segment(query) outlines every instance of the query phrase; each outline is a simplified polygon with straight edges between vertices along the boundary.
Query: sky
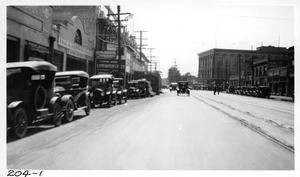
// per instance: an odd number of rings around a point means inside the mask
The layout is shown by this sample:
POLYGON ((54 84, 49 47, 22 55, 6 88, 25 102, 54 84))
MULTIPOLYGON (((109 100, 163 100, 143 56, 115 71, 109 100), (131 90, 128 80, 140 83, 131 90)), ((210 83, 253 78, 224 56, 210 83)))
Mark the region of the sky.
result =
MULTIPOLYGON (((173 0, 132 0, 130 1, 111 1, 109 4, 114 12, 116 12, 118 3, 121 7, 121 12, 126 13, 133 13, 133 19, 123 23, 127 26, 127 30, 133 35, 140 36, 135 31, 148 31, 143 33, 143 38, 148 38, 142 41, 149 48, 156 48, 152 50, 152 56, 159 56, 154 58, 158 61, 157 70, 162 72, 161 76, 165 79, 168 75, 168 69, 176 63, 182 75, 189 72, 193 75, 197 76, 198 72, 198 55, 196 54, 215 48, 255 50, 257 47, 270 45, 284 47, 290 47, 295 44, 294 31, 294 8, 293 3, 280 4, 279 1, 259 1, 251 3, 236 3, 239 1, 205 1, 187 0, 183 1, 173 0)), ((150 49, 142 49, 146 56, 150 56, 150 49)))

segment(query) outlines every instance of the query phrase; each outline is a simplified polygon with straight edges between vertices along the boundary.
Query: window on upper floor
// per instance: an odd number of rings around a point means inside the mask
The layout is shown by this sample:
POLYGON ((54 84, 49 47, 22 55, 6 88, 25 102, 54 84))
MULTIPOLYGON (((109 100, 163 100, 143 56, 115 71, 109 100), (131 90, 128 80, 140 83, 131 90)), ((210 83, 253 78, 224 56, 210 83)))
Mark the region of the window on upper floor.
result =
POLYGON ((77 29, 75 34, 74 43, 76 43, 80 45, 82 45, 82 37, 81 33, 79 29, 77 29))

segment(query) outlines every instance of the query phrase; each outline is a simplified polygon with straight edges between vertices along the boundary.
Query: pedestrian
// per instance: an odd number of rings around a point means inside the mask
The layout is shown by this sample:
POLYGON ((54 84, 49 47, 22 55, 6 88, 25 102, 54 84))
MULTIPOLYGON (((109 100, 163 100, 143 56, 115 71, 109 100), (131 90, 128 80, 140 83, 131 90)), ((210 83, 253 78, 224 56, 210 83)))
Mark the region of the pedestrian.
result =
POLYGON ((219 95, 220 89, 220 85, 219 87, 218 85, 217 90, 218 95, 219 95))
POLYGON ((214 96, 216 93, 216 86, 214 86, 213 88, 214 96))

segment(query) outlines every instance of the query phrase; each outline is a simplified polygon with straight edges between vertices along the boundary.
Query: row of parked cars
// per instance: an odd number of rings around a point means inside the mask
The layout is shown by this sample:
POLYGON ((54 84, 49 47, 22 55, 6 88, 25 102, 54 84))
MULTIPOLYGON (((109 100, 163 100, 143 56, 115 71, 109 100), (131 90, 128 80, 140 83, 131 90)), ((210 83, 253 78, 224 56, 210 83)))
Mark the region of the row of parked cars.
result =
POLYGON ((45 61, 28 61, 22 62, 7 63, 7 127, 17 139, 25 136, 29 125, 46 120, 50 120, 54 126, 59 126, 64 122, 71 122, 74 117, 74 113, 83 109, 88 116, 92 108, 105 106, 110 107, 118 104, 126 103, 128 98, 136 98, 154 96, 151 87, 151 83, 145 79, 136 80, 128 82, 128 89, 123 88, 124 82, 122 78, 115 78, 110 74, 95 75, 91 77, 84 71, 75 71, 57 72, 57 67, 45 61))
POLYGON ((227 93, 231 93, 239 95, 243 95, 250 96, 266 98, 270 98, 271 95, 270 88, 266 86, 239 86, 235 88, 234 86, 229 86, 226 91, 227 93))

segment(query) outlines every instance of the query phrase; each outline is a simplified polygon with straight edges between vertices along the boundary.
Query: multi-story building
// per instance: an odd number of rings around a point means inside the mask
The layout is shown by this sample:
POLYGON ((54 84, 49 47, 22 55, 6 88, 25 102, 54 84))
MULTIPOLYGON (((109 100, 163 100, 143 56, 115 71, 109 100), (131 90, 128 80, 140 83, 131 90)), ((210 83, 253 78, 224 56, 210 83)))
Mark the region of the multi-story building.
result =
MULTIPOLYGON (((281 48, 270 46, 263 46, 254 51, 252 50, 243 50, 221 49, 212 49, 198 54, 199 58, 199 64, 198 77, 201 83, 206 87, 211 87, 217 84, 221 85, 225 89, 228 85, 237 86, 243 86, 260 85, 269 86, 273 94, 283 94, 288 95, 289 93, 286 88, 288 80, 291 88, 293 88, 293 84, 292 79, 287 79, 294 74, 287 76, 288 54, 288 49, 281 47, 281 48)), ((289 55, 293 57, 293 54, 289 55)), ((293 74, 293 71, 289 72, 293 74)))
POLYGON ((11 62, 26 61, 36 58, 42 59, 47 61, 56 63, 57 62, 56 58, 52 58, 56 51, 54 50, 53 45, 57 31, 52 24, 52 20, 53 8, 50 6, 8 6, 7 9, 7 62, 11 62))
MULTIPOLYGON (((7 6, 7 62, 34 60, 43 60, 48 61, 57 66, 59 71, 78 70, 82 70, 87 72, 91 75, 99 73, 111 73, 118 76, 118 50, 116 22, 105 14, 113 14, 109 6, 7 6)), ((121 41, 122 54, 121 69, 123 76, 126 80, 130 80, 134 71, 148 71, 147 67, 149 62, 148 58, 137 50, 136 44, 134 36, 129 36, 126 31, 122 28, 121 41)))
MULTIPOLYGON (((121 57, 121 76, 119 74, 119 69, 118 40, 117 25, 113 17, 109 17, 103 12, 97 20, 96 35, 96 73, 108 73, 112 74, 116 77, 122 77, 127 81, 131 79, 135 71, 147 71, 148 69, 147 67, 149 62, 148 58, 142 53, 137 50, 137 45, 134 36, 129 36, 127 32, 123 29, 121 29, 121 57)), ((109 6, 105 6, 108 14, 114 14, 109 6)))

